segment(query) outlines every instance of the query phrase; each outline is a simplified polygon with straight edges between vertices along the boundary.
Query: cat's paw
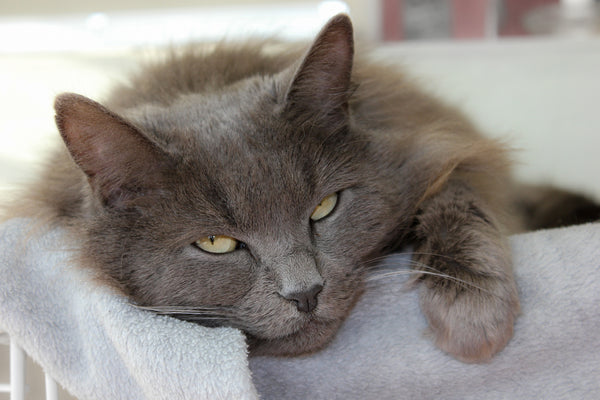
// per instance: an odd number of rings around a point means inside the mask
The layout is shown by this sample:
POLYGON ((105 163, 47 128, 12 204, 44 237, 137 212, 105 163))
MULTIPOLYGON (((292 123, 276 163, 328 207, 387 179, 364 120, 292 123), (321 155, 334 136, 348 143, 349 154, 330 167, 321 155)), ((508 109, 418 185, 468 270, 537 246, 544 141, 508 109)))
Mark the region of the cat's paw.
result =
POLYGON ((519 311, 519 305, 514 282, 484 282, 495 279, 487 277, 484 281, 479 282, 480 288, 465 286, 457 282, 447 282, 440 287, 424 285, 421 291, 421 307, 428 321, 435 344, 444 351, 461 361, 470 363, 487 361, 504 348, 513 335, 513 327, 515 319, 519 311))

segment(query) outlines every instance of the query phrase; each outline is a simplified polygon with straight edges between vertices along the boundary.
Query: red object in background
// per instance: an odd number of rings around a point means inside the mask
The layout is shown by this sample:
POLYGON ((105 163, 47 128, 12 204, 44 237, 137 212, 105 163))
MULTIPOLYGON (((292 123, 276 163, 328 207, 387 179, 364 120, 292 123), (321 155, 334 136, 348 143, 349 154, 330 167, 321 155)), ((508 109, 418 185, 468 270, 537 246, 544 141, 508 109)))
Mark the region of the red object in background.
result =
POLYGON ((546 6, 559 3, 559 0, 502 0, 503 6, 503 10, 499 24, 499 36, 520 36, 530 34, 523 28, 523 20, 526 14, 534 9, 542 6, 546 6))
POLYGON ((382 39, 385 41, 395 41, 402 40, 404 35, 403 34, 402 11, 403 7, 402 0, 381 0, 382 24, 382 39))
POLYGON ((486 36, 486 13, 490 0, 452 0, 452 37, 461 39, 472 38, 482 38, 486 36))
MULTIPOLYGON (((523 28, 523 20, 526 14, 539 7, 558 4, 560 0, 445 0, 452 2, 451 13, 451 36, 458 39, 473 38, 482 38, 486 36, 487 11, 488 7, 498 6, 498 13, 492 13, 497 15, 498 21, 491 21, 498 29, 497 36, 521 36, 530 34, 523 28)), ((387 41, 396 41, 404 39, 404 29, 403 18, 410 18, 410 9, 405 9, 403 0, 381 0, 382 24, 382 40, 387 41)))

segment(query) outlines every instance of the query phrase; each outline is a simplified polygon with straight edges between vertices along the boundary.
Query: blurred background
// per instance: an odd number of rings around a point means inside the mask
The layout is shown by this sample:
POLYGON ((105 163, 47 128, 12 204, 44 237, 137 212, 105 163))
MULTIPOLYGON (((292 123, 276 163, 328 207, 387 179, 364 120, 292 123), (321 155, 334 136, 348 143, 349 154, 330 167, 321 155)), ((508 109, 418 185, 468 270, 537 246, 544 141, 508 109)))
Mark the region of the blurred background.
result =
POLYGON ((287 40, 309 40, 329 17, 339 12, 351 14, 359 40, 376 45, 375 57, 401 65, 430 91, 462 107, 487 135, 507 137, 517 150, 517 175, 524 180, 554 183, 585 191, 600 198, 600 161, 596 154, 600 148, 600 113, 598 109, 600 89, 600 2, 593 0, 388 0, 300 1, 248 0, 110 0, 94 1, 62 0, 22 0, 0 3, 0 176, 0 190, 17 185, 31 174, 31 166, 42 157, 48 143, 56 141, 52 106, 53 96, 64 91, 73 91, 101 100, 112 84, 122 79, 138 59, 148 57, 156 47, 196 40, 211 41, 226 37, 233 39, 250 35, 277 36, 287 40))
MULTIPOLYGON (((0 6, 0 193, 21 184, 34 173, 36 164, 46 156, 48 146, 59 141, 53 119, 52 99, 60 92, 73 91, 101 100, 113 84, 123 79, 139 60, 155 56, 157 47, 197 40, 212 41, 226 37, 234 39, 250 35, 277 36, 287 40, 310 40, 329 17, 344 11, 352 17, 358 39, 374 46, 374 57, 404 68, 429 91, 460 106, 487 135, 507 138, 516 150, 516 175, 525 181, 551 183, 585 192, 600 199, 600 1, 590 0, 358 0, 334 1, 210 0, 52 0, 3 0, 0 6)), ((32 399, 42 398, 41 386, 31 384, 27 396, 32 399)), ((0 381, 7 382, 8 370, 0 366, 0 381)), ((30 367, 29 371, 38 376, 29 382, 43 381, 40 372, 30 367)))

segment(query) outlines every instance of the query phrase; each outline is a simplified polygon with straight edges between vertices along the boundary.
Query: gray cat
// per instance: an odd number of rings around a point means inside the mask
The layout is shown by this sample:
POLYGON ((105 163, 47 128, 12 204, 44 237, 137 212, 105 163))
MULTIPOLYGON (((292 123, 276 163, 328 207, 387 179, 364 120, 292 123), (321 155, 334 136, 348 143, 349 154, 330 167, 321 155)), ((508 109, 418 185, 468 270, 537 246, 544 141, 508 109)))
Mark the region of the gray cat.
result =
POLYGON ((480 135, 459 112, 418 90, 395 69, 373 64, 355 54, 350 18, 341 14, 328 22, 307 51, 267 43, 223 44, 207 51, 197 47, 173 53, 167 61, 148 66, 127 85, 117 88, 103 105, 76 94, 62 94, 55 100, 56 122, 67 148, 55 155, 39 182, 21 199, 25 212, 71 228, 82 242, 76 261, 97 271, 102 280, 127 294, 138 306, 203 324, 236 326, 246 333, 252 355, 296 355, 318 350, 329 342, 365 288, 365 277, 381 257, 412 243, 415 280, 419 285, 421 304, 437 346, 463 361, 485 361, 503 348, 511 337, 519 302, 505 235, 516 225, 512 185, 506 148, 480 135))

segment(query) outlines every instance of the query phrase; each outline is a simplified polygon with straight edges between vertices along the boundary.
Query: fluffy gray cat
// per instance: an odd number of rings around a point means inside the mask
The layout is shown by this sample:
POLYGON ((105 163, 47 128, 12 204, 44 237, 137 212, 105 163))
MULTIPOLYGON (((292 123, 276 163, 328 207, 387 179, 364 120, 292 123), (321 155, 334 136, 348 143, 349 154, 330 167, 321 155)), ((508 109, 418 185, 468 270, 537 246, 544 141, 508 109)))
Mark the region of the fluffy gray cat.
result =
POLYGON ((318 350, 330 341, 365 288, 365 276, 383 256, 412 243, 413 267, 422 307, 437 346, 464 361, 487 361, 510 340, 520 306, 505 237, 523 210, 534 214, 529 201, 516 208, 506 148, 481 134, 459 112, 418 90, 395 69, 374 64, 354 54, 352 25, 348 17, 341 14, 329 21, 306 51, 266 43, 222 44, 208 50, 197 47, 174 53, 167 60, 146 67, 126 85, 117 88, 103 105, 76 94, 60 94, 55 103, 57 125, 66 147, 56 154, 36 185, 19 200, 26 213, 69 227, 81 242, 76 262, 98 272, 100 279, 128 295, 138 306, 210 326, 225 325, 242 329, 248 337, 251 354, 295 355, 318 350))

